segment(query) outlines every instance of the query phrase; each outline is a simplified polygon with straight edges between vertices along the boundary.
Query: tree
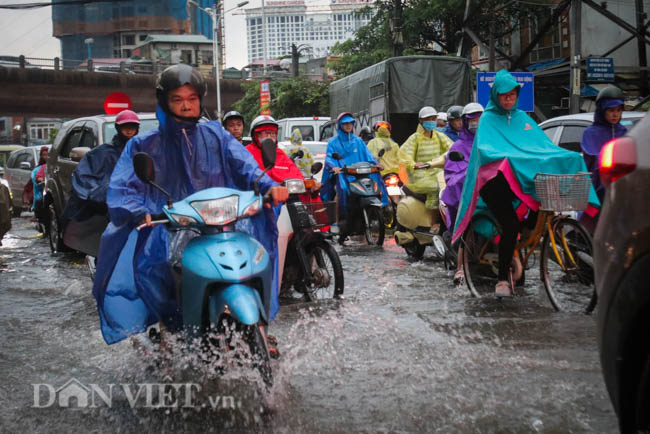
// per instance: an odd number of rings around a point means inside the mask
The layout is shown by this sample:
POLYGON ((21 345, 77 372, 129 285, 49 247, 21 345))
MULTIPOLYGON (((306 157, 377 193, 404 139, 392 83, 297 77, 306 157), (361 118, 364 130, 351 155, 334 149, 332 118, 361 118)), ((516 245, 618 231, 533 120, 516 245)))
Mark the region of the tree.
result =
MULTIPOLYGON (((468 27, 484 41, 489 41, 491 34, 496 40, 514 31, 527 16, 541 17, 548 16, 549 9, 552 5, 550 0, 536 0, 536 2, 523 2, 511 0, 470 0, 469 16, 465 22, 465 12, 466 0, 410 0, 406 3, 402 0, 376 0, 375 5, 375 14, 368 25, 360 28, 353 39, 334 45, 332 52, 342 57, 332 65, 338 79, 390 57, 395 44, 403 45, 403 54, 456 54, 463 35, 463 28, 468 27), (394 38, 395 26, 399 27, 402 38, 394 38), (401 10, 399 19, 394 16, 396 8, 401 10), (434 49, 435 44, 442 49, 434 49)), ((464 43, 462 56, 469 55, 472 44, 464 43)))
MULTIPOLYGON (((329 114, 329 92, 328 83, 314 82, 304 78, 299 77, 283 80, 274 80, 270 81, 271 101, 271 113, 274 118, 279 119, 290 117, 325 115, 329 114)), ((259 82, 253 81, 243 84, 245 92, 244 97, 234 104, 234 109, 238 111, 244 116, 246 125, 250 125, 253 119, 260 114, 259 89, 259 82)))

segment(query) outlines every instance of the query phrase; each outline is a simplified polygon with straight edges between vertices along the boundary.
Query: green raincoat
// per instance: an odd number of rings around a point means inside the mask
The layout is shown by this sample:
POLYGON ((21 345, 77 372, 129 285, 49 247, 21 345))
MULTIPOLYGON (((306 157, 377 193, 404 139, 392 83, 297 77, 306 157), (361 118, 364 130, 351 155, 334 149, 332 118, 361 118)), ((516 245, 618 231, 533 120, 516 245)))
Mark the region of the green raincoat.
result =
POLYGON ((295 163, 300 170, 304 177, 312 177, 311 168, 314 163, 314 159, 311 153, 307 147, 302 144, 302 136, 298 128, 294 129, 290 138, 291 145, 286 148, 286 153, 290 158, 299 151, 303 150, 303 157, 295 159, 295 163))
POLYGON ((400 176, 409 189, 416 193, 424 194, 428 197, 425 204, 428 209, 438 209, 439 195, 438 173, 443 170, 439 168, 434 168, 413 170, 415 163, 427 163, 446 152, 454 144, 445 134, 434 130, 430 139, 424 134, 425 130, 421 125, 418 125, 416 132, 409 137, 399 150, 400 176))
POLYGON ((373 156, 384 168, 381 172, 382 177, 389 173, 398 173, 399 169, 399 146, 390 136, 390 131, 385 127, 380 127, 376 134, 375 138, 369 141, 367 145, 373 156), (382 148, 385 152, 381 158, 378 155, 382 148))

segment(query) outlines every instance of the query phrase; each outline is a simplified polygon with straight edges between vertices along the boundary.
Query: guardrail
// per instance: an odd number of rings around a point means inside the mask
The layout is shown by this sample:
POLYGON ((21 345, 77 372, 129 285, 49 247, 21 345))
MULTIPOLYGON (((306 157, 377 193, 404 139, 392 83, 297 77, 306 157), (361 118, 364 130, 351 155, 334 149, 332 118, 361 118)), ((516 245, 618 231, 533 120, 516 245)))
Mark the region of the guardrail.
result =
POLYGON ((22 55, 8 60, 8 56, 0 56, 0 66, 33 69, 33 68, 55 70, 76 70, 94 72, 114 73, 137 74, 145 74, 150 75, 159 73, 172 64, 157 62, 153 63, 145 62, 131 62, 127 61, 115 62, 103 62, 92 59, 83 60, 54 58, 40 58, 26 57, 22 55))

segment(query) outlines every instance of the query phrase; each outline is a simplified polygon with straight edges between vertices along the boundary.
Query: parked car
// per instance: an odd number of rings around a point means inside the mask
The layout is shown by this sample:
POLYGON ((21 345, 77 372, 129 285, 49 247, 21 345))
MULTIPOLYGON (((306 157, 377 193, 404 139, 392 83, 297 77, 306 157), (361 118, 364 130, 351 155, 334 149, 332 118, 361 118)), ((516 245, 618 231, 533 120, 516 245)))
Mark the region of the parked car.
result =
POLYGON ((647 336, 650 325, 650 229, 650 151, 650 114, 626 135, 611 141, 602 148, 600 160, 600 176, 607 189, 594 239, 594 263, 596 287, 598 293, 597 316, 597 336, 603 375, 612 402, 619 419, 621 433, 646 432, 650 429, 650 341, 647 336))
MULTIPOLYGON (((46 193, 45 197, 49 215, 49 233, 50 246, 53 254, 64 248, 61 218, 72 188, 72 175, 83 155, 95 147, 110 142, 116 133, 115 124, 115 116, 98 115, 74 119, 63 124, 56 137, 48 158, 46 181, 46 193)), ((140 134, 150 131, 158 127, 158 121, 153 113, 142 113, 138 115, 140 119, 140 134)))
MULTIPOLYGON (((13 213, 13 217, 19 217, 23 210, 23 206, 22 199, 25 186, 31 178, 31 173, 38 163, 41 146, 35 146, 33 147, 21 147, 10 154, 7 161, 5 169, 5 179, 8 181, 12 195, 13 213)), ((46 145, 49 150, 52 145, 46 145)))
POLYGON ((303 141, 320 141, 324 140, 320 136, 320 127, 324 124, 330 121, 330 117, 317 116, 312 117, 305 117, 287 118, 278 120, 279 127, 278 134, 278 141, 287 141, 289 140, 294 129, 300 129, 303 141))
MULTIPOLYGON (((581 152, 580 144, 584 130, 593 123, 594 116, 594 112, 589 112, 556 117, 540 123, 540 127, 555 144, 563 148, 577 152, 581 152)), ((629 130, 645 116, 646 112, 639 112, 629 111, 623 113, 621 124, 629 130)))

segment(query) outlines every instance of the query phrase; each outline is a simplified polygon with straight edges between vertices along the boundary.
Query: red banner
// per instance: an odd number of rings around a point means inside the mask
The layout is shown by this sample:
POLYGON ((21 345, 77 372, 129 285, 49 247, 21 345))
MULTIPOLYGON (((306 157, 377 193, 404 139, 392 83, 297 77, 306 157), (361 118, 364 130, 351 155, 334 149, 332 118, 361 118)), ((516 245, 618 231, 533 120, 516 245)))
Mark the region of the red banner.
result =
POLYGON ((270 92, 270 84, 268 80, 264 80, 260 82, 260 115, 271 115, 270 106, 271 97, 270 92))

